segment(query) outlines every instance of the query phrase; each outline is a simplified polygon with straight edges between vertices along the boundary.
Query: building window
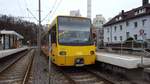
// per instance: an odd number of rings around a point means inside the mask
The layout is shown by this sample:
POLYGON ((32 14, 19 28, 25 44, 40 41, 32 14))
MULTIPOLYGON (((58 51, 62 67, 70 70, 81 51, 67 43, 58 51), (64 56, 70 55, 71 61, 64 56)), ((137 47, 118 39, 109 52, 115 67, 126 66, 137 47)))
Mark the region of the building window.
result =
POLYGON ((144 39, 147 39, 147 35, 148 34, 144 33, 144 39))
POLYGON ((146 12, 145 8, 140 10, 139 9, 139 14, 141 14, 146 12))
POLYGON ((143 19, 142 22, 143 27, 144 26, 147 20, 148 19, 143 19))
POLYGON ((127 40, 130 36, 130 33, 128 32, 126 32, 126 34, 127 40))
POLYGON ((101 23, 103 22, 99 20, 99 23, 101 23))
POLYGON ((116 33, 117 28, 115 25, 114 30, 116 33))
POLYGON ((146 12, 146 11, 145 7, 144 9, 142 9, 135 11, 134 15, 137 15, 142 14, 146 12))
POLYGON ((138 27, 138 23, 136 22, 134 22, 134 27, 137 28, 138 27))
POLYGON ((120 36, 120 41, 122 41, 122 36, 120 36))
POLYGON ((109 41, 109 36, 107 39, 108 43, 109 41))
POLYGON ((122 32, 122 25, 120 25, 120 29, 122 32))
POLYGON ((127 20, 126 22, 126 26, 129 26, 129 22, 127 20))
POLYGON ((96 24, 98 22, 96 19, 96 24))
POLYGON ((137 34, 135 34, 134 37, 135 40, 137 40, 137 34))
POLYGON ((120 20, 123 18, 120 16, 119 19, 120 20))
POLYGON ((147 35, 148 34, 144 33, 144 39, 147 39, 147 35))
POLYGON ((117 37, 115 35, 114 40, 117 41, 117 37))
POLYGON ((107 28, 107 32, 109 32, 109 28, 107 28))
POLYGON ((143 10, 142 8, 142 13, 145 13, 146 11, 145 7, 143 10))
POLYGON ((2 35, 0 35, 0 45, 2 42, 2 35))
POLYGON ((120 19, 117 17, 116 20, 117 21, 120 19))
POLYGON ((135 15, 138 15, 138 11, 137 12, 136 10, 135 15))

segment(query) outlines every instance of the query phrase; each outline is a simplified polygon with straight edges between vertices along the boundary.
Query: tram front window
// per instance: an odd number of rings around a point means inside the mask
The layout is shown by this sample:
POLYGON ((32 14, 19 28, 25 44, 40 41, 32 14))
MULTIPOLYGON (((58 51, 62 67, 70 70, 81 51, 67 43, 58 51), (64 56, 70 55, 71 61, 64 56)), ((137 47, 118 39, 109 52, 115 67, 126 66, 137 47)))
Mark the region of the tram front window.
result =
POLYGON ((59 37, 58 35, 59 39, 59 43, 61 44, 65 44, 68 45, 66 44, 70 45, 68 44, 72 45, 75 44, 73 45, 92 44, 91 35, 90 29, 91 25, 90 20, 88 19, 70 18, 66 18, 60 17, 58 21, 59 26, 58 30, 59 28, 59 37))

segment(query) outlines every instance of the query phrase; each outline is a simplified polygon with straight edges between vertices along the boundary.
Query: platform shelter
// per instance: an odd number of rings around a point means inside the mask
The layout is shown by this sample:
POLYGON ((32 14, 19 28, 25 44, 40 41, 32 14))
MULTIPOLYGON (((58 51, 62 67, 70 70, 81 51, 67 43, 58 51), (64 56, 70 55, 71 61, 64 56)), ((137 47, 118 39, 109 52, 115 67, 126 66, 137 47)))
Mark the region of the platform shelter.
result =
POLYGON ((12 49, 21 47, 22 45, 22 39, 24 39, 24 37, 20 34, 14 31, 6 30, 0 30, 0 50, 12 49))

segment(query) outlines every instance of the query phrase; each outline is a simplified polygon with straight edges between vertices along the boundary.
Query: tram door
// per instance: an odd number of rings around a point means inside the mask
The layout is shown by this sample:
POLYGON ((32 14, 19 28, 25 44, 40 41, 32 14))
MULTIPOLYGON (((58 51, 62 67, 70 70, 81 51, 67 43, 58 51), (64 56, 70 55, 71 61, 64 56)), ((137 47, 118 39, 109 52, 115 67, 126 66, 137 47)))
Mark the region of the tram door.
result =
POLYGON ((3 48, 2 43, 3 39, 2 41, 2 35, 0 33, 0 50, 4 49, 3 48))
POLYGON ((57 52, 57 48, 56 50, 57 46, 57 44, 56 35, 57 37, 56 32, 56 25, 54 25, 51 30, 50 35, 51 33, 51 51, 52 61, 55 62, 56 60, 57 52))
POLYGON ((52 46, 51 39, 51 34, 49 32, 48 41, 48 46, 49 56, 53 56, 51 54, 52 50, 52 46))

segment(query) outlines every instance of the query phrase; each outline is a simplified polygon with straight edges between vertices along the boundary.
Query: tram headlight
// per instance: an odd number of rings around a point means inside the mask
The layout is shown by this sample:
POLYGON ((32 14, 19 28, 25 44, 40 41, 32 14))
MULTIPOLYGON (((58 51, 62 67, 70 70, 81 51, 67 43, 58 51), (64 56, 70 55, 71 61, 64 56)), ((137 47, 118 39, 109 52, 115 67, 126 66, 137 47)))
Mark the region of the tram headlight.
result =
POLYGON ((62 55, 66 55, 66 51, 60 51, 59 54, 62 55))
POLYGON ((90 54, 93 55, 96 53, 94 51, 90 51, 90 54))

